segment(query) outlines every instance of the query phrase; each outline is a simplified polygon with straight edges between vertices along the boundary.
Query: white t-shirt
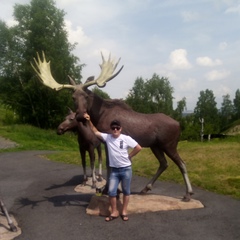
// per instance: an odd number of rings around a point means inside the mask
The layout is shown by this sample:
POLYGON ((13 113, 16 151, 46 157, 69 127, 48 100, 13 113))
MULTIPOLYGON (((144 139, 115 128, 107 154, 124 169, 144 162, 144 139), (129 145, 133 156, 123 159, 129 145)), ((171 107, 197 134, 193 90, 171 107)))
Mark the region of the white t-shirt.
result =
POLYGON ((120 168, 121 167, 126 167, 131 165, 131 162, 128 156, 128 148, 132 148, 136 147, 138 143, 132 138, 129 136, 122 134, 121 133, 119 137, 115 138, 110 134, 105 133, 101 133, 101 135, 103 139, 106 143, 108 148, 109 164, 110 167, 120 168))

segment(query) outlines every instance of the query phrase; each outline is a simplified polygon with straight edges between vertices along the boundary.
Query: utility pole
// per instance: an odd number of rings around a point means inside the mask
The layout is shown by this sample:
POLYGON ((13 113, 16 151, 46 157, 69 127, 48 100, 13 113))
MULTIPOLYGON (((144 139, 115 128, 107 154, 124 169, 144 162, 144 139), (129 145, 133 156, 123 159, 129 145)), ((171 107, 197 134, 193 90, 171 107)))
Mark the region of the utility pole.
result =
POLYGON ((201 142, 203 142, 204 130, 204 118, 199 118, 199 120, 201 124, 201 133, 200 131, 201 138, 201 142))

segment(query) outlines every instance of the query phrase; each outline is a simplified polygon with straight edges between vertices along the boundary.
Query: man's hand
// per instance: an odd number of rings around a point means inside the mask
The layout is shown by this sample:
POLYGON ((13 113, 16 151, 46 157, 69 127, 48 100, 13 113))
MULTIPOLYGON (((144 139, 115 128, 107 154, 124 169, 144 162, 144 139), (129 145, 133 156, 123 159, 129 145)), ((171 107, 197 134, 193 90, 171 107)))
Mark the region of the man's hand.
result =
POLYGON ((83 115, 86 120, 90 121, 90 115, 89 117, 88 113, 84 113, 84 115, 83 115))
POLYGON ((104 141, 104 140, 101 135, 101 131, 100 133, 92 123, 90 119, 90 117, 88 113, 84 113, 83 117, 88 121, 89 121, 90 126, 92 130, 98 138, 102 141, 104 141))

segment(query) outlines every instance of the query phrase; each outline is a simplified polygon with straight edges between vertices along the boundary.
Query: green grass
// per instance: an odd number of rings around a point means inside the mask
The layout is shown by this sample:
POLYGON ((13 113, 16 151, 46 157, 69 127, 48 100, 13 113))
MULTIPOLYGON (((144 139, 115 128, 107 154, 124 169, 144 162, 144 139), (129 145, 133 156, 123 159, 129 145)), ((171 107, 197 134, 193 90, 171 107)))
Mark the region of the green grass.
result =
MULTIPOLYGON (((240 135, 232 138, 223 140, 216 140, 209 142, 190 142, 184 141, 179 143, 178 148, 180 155, 185 162, 188 170, 190 180, 193 186, 197 186, 206 190, 240 199, 240 135)), ((0 150, 0 153, 5 152, 31 150, 53 150, 57 153, 46 155, 47 158, 54 161, 64 162, 70 164, 80 164, 80 158, 78 149, 77 138, 75 134, 69 133, 59 136, 52 130, 43 130, 27 125, 19 125, 15 124, 7 125, 3 125, 0 116, 0 136, 1 136, 16 142, 19 146, 15 148, 0 150)), ((149 149, 143 149, 137 156, 133 158, 133 168, 134 174, 150 178, 154 175, 159 166, 158 162, 149 149)), ((169 166, 159 179, 161 181, 169 181, 184 184, 182 176, 176 165, 168 158, 169 166)), ((103 150, 104 159, 106 158, 103 150)), ((1 107, 0 114, 1 116, 1 107)))
MULTIPOLYGON (((8 126, 0 127, 0 136, 4 137, 15 142, 19 145, 16 149, 9 149, 6 151, 14 151, 19 150, 17 151, 28 150, 47 150, 68 151, 75 151, 78 146, 76 141, 77 137, 72 133, 67 133, 61 136, 58 136, 55 131, 51 130, 43 130, 32 126, 26 125, 12 125, 8 126)), ((1 152, 6 150, 0 150, 1 152)))

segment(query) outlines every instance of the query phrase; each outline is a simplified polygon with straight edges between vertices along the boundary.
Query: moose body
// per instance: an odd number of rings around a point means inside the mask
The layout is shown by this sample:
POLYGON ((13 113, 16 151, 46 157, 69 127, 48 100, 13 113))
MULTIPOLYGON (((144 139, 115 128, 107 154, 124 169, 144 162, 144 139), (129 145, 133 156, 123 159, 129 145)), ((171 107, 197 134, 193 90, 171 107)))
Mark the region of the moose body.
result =
POLYGON ((123 128, 122 133, 129 135, 133 138, 143 147, 150 147, 156 144, 160 144, 159 146, 163 151, 167 153, 168 151, 173 152, 167 146, 171 145, 175 148, 177 146, 180 134, 180 127, 179 123, 170 117, 162 113, 147 114, 136 112, 129 107, 124 101, 116 99, 106 100, 103 99, 89 90, 84 90, 86 92, 82 93, 78 90, 73 93, 73 99, 77 107, 76 112, 76 119, 80 121, 84 120, 83 115, 87 112, 90 116, 93 123, 99 131, 111 133, 110 130, 110 122, 114 119, 120 120, 123 128), (85 93, 87 93, 87 101, 82 98, 86 98, 85 93))
POLYGON ((83 84, 76 85, 75 81, 70 78, 70 84, 58 84, 51 75, 50 66, 50 62, 47 62, 43 52, 43 60, 42 62, 38 54, 38 61, 34 59, 38 69, 37 70, 33 64, 32 66, 40 79, 45 85, 53 89, 58 90, 66 88, 73 89, 74 91, 72 96, 75 104, 76 118, 79 122, 84 120, 84 114, 87 112, 90 116, 93 123, 99 131, 105 132, 109 132, 109 125, 112 120, 117 119, 121 121, 124 134, 130 135, 133 138, 143 147, 149 147, 159 162, 159 166, 155 175, 142 190, 141 192, 145 193, 150 190, 157 179, 166 169, 168 165, 165 156, 165 154, 174 161, 182 173, 186 187, 186 194, 184 197, 184 201, 189 201, 193 193, 190 181, 189 180, 186 167, 184 162, 179 155, 177 151, 177 147, 180 133, 180 126, 178 122, 162 113, 152 114, 146 114, 135 112, 121 100, 104 100, 86 88, 95 84, 99 87, 104 87, 108 81, 112 80, 122 70, 123 65, 117 73, 113 74, 117 66, 119 61, 115 64, 110 57, 107 62, 102 55, 103 63, 99 66, 102 70, 99 76, 95 81, 93 77, 88 78, 86 82, 83 84))
POLYGON ((98 155, 99 171, 99 177, 98 175, 100 182, 102 179, 102 156, 101 143, 100 141, 95 135, 91 129, 87 120, 84 124, 83 122, 78 122, 75 117, 76 113, 70 110, 69 115, 66 116, 64 121, 58 126, 57 130, 57 134, 60 135, 64 134, 66 131, 70 131, 77 132, 78 138, 79 150, 82 162, 83 171, 84 175, 84 180, 83 184, 86 184, 87 180, 86 161, 86 152, 90 153, 89 154, 91 170, 92 178, 92 188, 96 188, 96 180, 97 182, 95 171, 95 153, 94 151, 96 147, 98 155))

